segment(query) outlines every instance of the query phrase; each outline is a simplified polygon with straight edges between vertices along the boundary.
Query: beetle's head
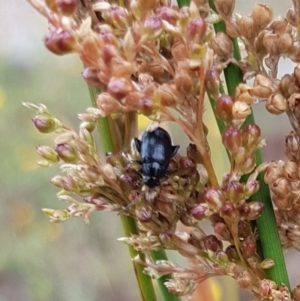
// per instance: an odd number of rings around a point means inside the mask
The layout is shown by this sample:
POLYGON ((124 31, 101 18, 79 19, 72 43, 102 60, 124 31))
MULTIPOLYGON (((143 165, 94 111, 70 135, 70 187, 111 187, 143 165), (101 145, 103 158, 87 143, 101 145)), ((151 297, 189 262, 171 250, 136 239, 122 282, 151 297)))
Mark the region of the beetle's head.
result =
POLYGON ((149 176, 145 176, 144 179, 145 184, 150 188, 153 188, 160 185, 158 184, 160 183, 158 178, 149 176))

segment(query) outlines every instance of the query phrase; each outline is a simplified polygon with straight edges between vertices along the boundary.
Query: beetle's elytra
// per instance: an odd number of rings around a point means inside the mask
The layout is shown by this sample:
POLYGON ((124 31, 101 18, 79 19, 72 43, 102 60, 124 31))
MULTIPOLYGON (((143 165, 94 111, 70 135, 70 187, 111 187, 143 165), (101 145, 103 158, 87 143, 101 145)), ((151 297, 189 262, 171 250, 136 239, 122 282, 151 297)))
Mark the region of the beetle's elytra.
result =
POLYGON ((167 131, 159 127, 151 132, 145 132, 141 140, 134 138, 135 145, 139 153, 140 153, 142 166, 141 170, 142 176, 143 174, 145 184, 150 188, 154 188, 160 184, 160 180, 166 177, 166 172, 171 158, 178 152, 179 146, 172 146, 171 138, 167 131))

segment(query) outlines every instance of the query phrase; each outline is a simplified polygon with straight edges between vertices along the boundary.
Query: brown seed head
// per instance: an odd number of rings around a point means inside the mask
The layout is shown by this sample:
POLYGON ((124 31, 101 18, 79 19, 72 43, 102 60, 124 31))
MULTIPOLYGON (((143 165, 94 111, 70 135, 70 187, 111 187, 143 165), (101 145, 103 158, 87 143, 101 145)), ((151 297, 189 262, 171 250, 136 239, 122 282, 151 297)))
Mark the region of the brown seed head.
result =
POLYGON ((250 203, 245 203, 240 206, 239 209, 240 216, 243 221, 243 219, 250 220, 254 220, 258 218, 261 214, 263 210, 264 205, 260 202, 248 202, 250 203))
POLYGON ((220 211, 220 215, 225 221, 229 221, 235 222, 239 217, 239 212, 238 212, 233 204, 229 202, 227 202, 223 204, 220 211))
POLYGON ((254 95, 261 98, 268 98, 271 94, 272 93, 274 88, 271 80, 263 75, 259 74, 255 77, 253 92, 254 90, 254 95))
POLYGON ((286 98, 288 98, 290 95, 290 88, 294 83, 293 76, 289 74, 286 74, 281 78, 279 87, 280 91, 281 94, 286 98))
POLYGON ((293 7, 292 7, 288 9, 286 13, 286 18, 287 20, 292 26, 297 27, 298 23, 298 18, 295 11, 293 7))
POLYGON ((234 99, 239 101, 244 102, 249 105, 252 105, 254 98, 253 88, 246 84, 242 83, 236 87, 234 99))
POLYGON ((55 54, 60 55, 61 55, 73 52, 76 49, 77 45, 77 41, 75 36, 72 32, 64 30, 59 30, 55 31, 52 31, 47 34, 45 38, 45 44, 46 48, 55 54))
POLYGON ((237 100, 238 101, 235 101, 233 105, 232 110, 233 119, 240 120, 246 119, 251 113, 251 109, 249 105, 241 101, 237 100))
POLYGON ((233 45, 231 40, 228 36, 228 35, 222 32, 218 32, 214 37, 211 42, 211 47, 216 55, 217 55, 221 58, 226 59, 228 59, 232 57, 233 49, 233 45))
POLYGON ((239 238, 245 238, 251 235, 252 231, 251 226, 249 221, 245 220, 243 221, 239 221, 238 226, 238 234, 239 238))
POLYGON ((273 20, 269 26, 271 30, 275 32, 276 33, 281 34, 285 33, 288 25, 288 22, 286 18, 279 16, 273 20))
POLYGON ((202 200, 209 205, 209 207, 213 210, 218 210, 222 205, 225 201, 225 196, 222 190, 218 188, 212 187, 207 187, 202 194, 202 200))
POLYGON ((244 37, 249 40, 251 40, 255 38, 254 22, 252 16, 243 16, 237 19, 237 23, 239 28, 240 35, 244 37))
POLYGON ((247 258, 254 255, 256 251, 256 242, 249 236, 243 240, 240 244, 240 248, 243 255, 247 258))
POLYGON ((285 178, 281 177, 281 178, 276 179, 276 181, 271 185, 270 186, 271 191, 275 194, 282 197, 286 197, 290 195, 291 193, 291 188, 292 190, 291 183, 285 178))
POLYGON ((299 152, 300 148, 300 139, 299 135, 292 131, 290 134, 285 137, 286 152, 288 153, 299 152))
POLYGON ((219 72, 213 68, 214 69, 209 69, 206 74, 205 81, 205 83, 206 91, 216 100, 219 96, 220 76, 219 72))
POLYGON ((107 87, 107 91, 111 96, 120 101, 128 95, 128 94, 132 89, 132 87, 130 81, 125 78, 111 78, 109 82, 107 87))
POLYGON ((227 20, 231 18, 235 5, 235 0, 215 0, 214 2, 216 9, 218 13, 222 18, 222 19, 227 20))
POLYGON ((266 103, 266 109, 271 113, 277 115, 284 113, 288 108, 288 103, 284 96, 283 95, 278 93, 274 93, 269 96, 266 103))
POLYGON ((239 256, 236 249, 234 245, 231 245, 226 248, 225 252, 228 257, 228 259, 232 262, 239 262, 240 260, 239 256))
POLYGON ((252 286, 252 281, 251 276, 247 270, 245 270, 240 273, 239 274, 237 278, 237 282, 239 287, 244 288, 248 288, 252 286))
POLYGON ((172 46, 171 50, 173 58, 176 61, 181 61, 189 58, 189 55, 188 50, 185 44, 181 42, 177 42, 172 46))
POLYGON ((205 219, 212 214, 212 213, 209 208, 209 205, 205 203, 202 203, 195 206, 194 207, 190 212, 193 217, 197 220, 201 220, 205 219))
POLYGON ((290 33, 282 33, 284 34, 280 34, 277 44, 278 51, 282 54, 284 54, 289 53, 293 46, 293 39, 290 33))
POLYGON ((239 37, 240 34, 239 29, 239 28, 236 21, 231 18, 227 20, 224 20, 226 28, 226 34, 230 37, 234 39, 235 38, 239 37))
POLYGON ((265 172, 264 179, 265 183, 266 183, 269 185, 273 184, 276 180, 282 177, 283 175, 282 169, 278 166, 277 162, 272 162, 267 168, 265 172))
POLYGON ((213 228, 215 233, 218 239, 228 241, 230 241, 231 237, 230 231, 229 230, 226 224, 221 222, 219 222, 215 224, 214 223, 213 228))
POLYGON ((273 12, 271 8, 267 5, 262 3, 255 3, 252 11, 252 15, 253 21, 255 26, 260 30, 264 28, 270 23, 273 18, 273 12))
POLYGON ((189 94, 191 91, 193 87, 193 78, 184 70, 180 71, 179 69, 179 72, 176 73, 175 78, 174 80, 177 91, 183 94, 189 94))
POLYGON ((284 164, 283 169, 283 174, 285 178, 292 182, 300 180, 299 179, 299 167, 297 162, 292 160, 289 160, 284 164))
POLYGON ((217 239, 218 238, 214 235, 208 235, 202 239, 203 244, 205 249, 210 250, 214 252, 215 252, 219 251, 223 249, 223 245, 221 241, 217 239))
POLYGON ((111 114, 119 112, 121 110, 121 106, 119 102, 113 97, 108 93, 104 92, 99 95, 98 96, 96 100, 97 107, 102 111, 104 116, 107 116, 111 114))
POLYGON ((290 227, 287 231, 287 235, 290 240, 293 241, 299 241, 300 237, 300 227, 295 225, 294 227, 290 227))
POLYGON ((272 55, 279 55, 280 53, 279 46, 278 48, 279 39, 280 35, 276 33, 266 33, 263 38, 263 44, 268 53, 272 55))
POLYGON ((272 198, 272 200, 275 206, 280 210, 291 210, 293 201, 291 197, 285 197, 279 196, 274 194, 272 198))
POLYGON ((261 135, 261 131, 258 125, 254 123, 252 123, 245 125, 242 129, 242 143, 244 147, 248 150, 250 150, 256 147, 259 141, 261 135))

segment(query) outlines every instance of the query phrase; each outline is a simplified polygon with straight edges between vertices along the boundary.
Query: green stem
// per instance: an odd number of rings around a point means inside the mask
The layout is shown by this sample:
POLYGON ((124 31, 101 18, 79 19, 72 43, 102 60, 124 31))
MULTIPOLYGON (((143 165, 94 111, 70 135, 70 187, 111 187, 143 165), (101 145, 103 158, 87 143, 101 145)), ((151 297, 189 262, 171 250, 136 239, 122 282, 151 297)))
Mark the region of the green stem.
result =
MULTIPOLYGON (((169 301, 179 301, 180 299, 180 298, 174 295, 170 294, 166 287, 164 283, 169 280, 172 276, 170 275, 164 275, 158 279, 158 284, 162 295, 164 300, 169 301)), ((151 251, 151 256, 154 261, 161 260, 168 260, 167 256, 164 250, 161 250, 157 251, 151 251)))
MULTIPOLYGON (((157 301, 151 278, 147 275, 143 273, 144 267, 137 263, 133 262, 134 269, 135 273, 138 283, 141 295, 143 301, 157 301)), ((104 152, 111 152, 116 150, 112 137, 108 117, 99 120, 97 124, 98 133, 99 133, 102 145, 104 152)), ((124 232, 126 236, 130 236, 132 234, 138 234, 138 230, 135 222, 133 218, 121 215, 121 220, 123 227, 124 232)), ((89 85, 89 91, 91 100, 93 105, 96 106, 96 96, 101 92, 96 88, 89 85)), ((144 254, 136 251, 132 246, 128 246, 131 258, 138 256, 143 260, 145 259, 144 254)))
MULTIPOLYGON (((274 281, 279 285, 284 284, 290 286, 282 249, 275 219, 274 211, 272 205, 269 188, 265 183, 263 173, 259 173, 258 180, 260 184, 260 188, 258 192, 250 198, 252 200, 261 201, 264 205, 264 209, 261 217, 256 220, 263 256, 265 258, 269 258, 273 259, 275 263, 274 267, 266 271, 268 278, 274 281)), ((232 96, 234 96, 236 86, 243 81, 242 74, 238 66, 231 64, 230 63, 224 72, 228 93, 232 96)), ((238 44, 236 39, 233 39, 234 53, 234 57, 237 61, 241 59, 238 44)), ((214 25, 215 32, 225 31, 225 25, 222 21, 214 25)), ((260 165, 263 161, 261 153, 258 149, 255 154, 256 158, 256 164, 260 165)), ((245 123, 255 123, 253 113, 247 118, 245 123)), ((209 4, 212 9, 216 11, 213 0, 209 0, 209 4)), ((223 127, 219 127, 219 128, 222 133, 223 127)))

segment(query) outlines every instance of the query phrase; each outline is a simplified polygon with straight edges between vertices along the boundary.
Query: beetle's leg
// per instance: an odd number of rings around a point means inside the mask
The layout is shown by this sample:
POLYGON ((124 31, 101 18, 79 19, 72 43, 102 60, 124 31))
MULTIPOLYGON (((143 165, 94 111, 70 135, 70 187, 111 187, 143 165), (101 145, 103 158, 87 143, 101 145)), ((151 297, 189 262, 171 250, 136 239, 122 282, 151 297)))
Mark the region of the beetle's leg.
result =
POLYGON ((177 153, 180 146, 178 145, 174 146, 172 146, 172 151, 171 158, 177 153))
POLYGON ((138 151, 140 154, 141 150, 142 141, 137 138, 134 138, 134 142, 137 150, 138 150, 138 151))

